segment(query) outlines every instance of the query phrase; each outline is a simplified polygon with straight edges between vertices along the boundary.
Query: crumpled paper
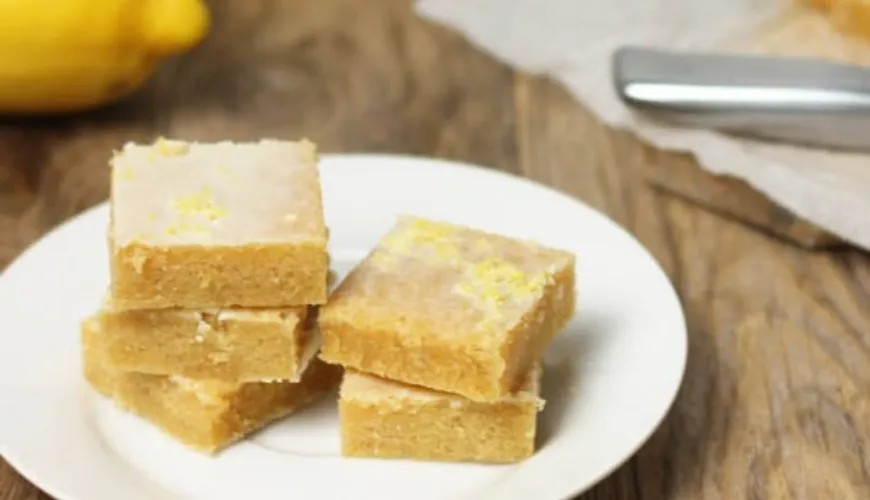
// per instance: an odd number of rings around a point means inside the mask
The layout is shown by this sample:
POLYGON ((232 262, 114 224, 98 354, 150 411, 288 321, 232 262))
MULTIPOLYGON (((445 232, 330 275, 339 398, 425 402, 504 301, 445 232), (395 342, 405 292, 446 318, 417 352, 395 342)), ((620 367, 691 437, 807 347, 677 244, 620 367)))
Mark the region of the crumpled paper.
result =
POLYGON ((797 5, 796 0, 557 0, 421 0, 415 5, 420 16, 450 27, 466 36, 471 42, 506 63, 527 72, 549 76, 560 82, 603 121, 614 127, 630 130, 646 141, 663 149, 694 153, 700 165, 709 171, 742 179, 776 203, 853 244, 870 250, 870 155, 836 152, 736 138, 714 131, 671 127, 632 113, 617 98, 611 80, 611 54, 616 48, 629 43, 671 49, 818 57, 836 61, 870 65, 870 44, 838 33, 821 14, 797 5))

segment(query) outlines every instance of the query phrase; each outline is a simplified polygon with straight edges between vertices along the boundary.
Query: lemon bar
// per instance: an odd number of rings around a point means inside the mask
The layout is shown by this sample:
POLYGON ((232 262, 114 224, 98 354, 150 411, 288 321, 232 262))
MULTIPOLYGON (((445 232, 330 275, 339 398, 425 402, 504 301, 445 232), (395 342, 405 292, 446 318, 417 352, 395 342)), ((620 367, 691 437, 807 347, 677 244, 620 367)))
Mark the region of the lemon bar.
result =
POLYGON ((118 370, 105 358, 104 333, 98 318, 92 317, 82 322, 82 336, 85 379, 100 393, 115 400, 119 406, 146 419, 179 441, 194 449, 209 453, 214 453, 274 420, 287 415, 335 388, 341 379, 341 368, 314 360, 299 383, 284 382, 232 384, 215 381, 199 381, 181 377, 143 374, 118 370))
POLYGON ((316 306, 278 309, 228 309, 206 310, 174 309, 144 310, 115 310, 109 303, 98 315, 104 330, 107 360, 121 370, 161 375, 174 375, 196 379, 210 379, 233 383, 263 381, 281 381, 298 382, 309 363, 320 347, 320 335, 316 328, 316 306))
POLYGON ((499 401, 490 403, 476 402, 458 396, 407 385, 350 370, 346 372, 341 385, 339 403, 342 455, 352 457, 391 458, 448 461, 504 463, 521 461, 535 453, 536 416, 545 404, 539 397, 539 368, 533 368, 520 391, 499 401))
POLYGON ((456 394, 478 401, 495 401, 515 391, 522 383, 526 372, 541 356, 556 333, 562 329, 575 312, 574 256, 568 252, 546 248, 534 243, 496 235, 461 226, 403 215, 375 248, 338 286, 321 312, 319 321, 323 338, 321 359, 384 378, 456 394))
POLYGON ((327 230, 324 223, 316 148, 312 143, 265 140, 254 143, 191 143, 161 139, 150 145, 128 144, 112 158, 110 246, 113 302, 120 309, 248 307, 278 307, 323 304, 327 295, 327 230))

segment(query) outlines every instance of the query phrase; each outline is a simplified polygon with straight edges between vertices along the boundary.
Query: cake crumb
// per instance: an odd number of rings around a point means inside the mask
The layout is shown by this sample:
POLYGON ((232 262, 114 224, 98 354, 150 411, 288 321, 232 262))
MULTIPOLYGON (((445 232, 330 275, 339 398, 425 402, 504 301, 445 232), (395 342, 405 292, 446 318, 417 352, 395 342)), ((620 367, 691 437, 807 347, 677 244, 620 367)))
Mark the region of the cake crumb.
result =
POLYGON ((134 269, 137 274, 141 274, 148 259, 148 255, 140 249, 136 248, 133 253, 130 259, 134 269))
POLYGON ((213 327, 201 316, 196 329, 194 340, 197 343, 202 343, 205 339, 208 334, 213 331, 213 327))

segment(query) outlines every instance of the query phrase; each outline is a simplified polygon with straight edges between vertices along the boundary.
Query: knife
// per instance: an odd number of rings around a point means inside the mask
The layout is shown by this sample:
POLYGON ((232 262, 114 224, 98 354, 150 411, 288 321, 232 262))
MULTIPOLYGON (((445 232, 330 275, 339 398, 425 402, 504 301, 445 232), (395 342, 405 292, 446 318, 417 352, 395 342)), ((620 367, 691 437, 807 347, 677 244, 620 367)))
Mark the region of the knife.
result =
POLYGON ((713 129, 728 133, 770 141, 793 143, 811 147, 857 151, 870 151, 870 69, 861 67, 811 59, 745 55, 729 55, 675 52, 641 47, 627 46, 617 50, 613 57, 613 80, 620 99, 631 108, 654 119, 684 127, 713 129))

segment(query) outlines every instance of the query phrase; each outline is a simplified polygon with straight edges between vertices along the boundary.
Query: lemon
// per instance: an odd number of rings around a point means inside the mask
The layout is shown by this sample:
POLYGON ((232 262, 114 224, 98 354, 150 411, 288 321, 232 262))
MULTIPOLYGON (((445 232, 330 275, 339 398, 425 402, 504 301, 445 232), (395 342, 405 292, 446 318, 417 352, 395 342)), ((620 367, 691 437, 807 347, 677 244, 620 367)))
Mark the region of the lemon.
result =
POLYGON ((134 92, 153 74, 155 67, 168 57, 186 52, 199 43, 208 32, 210 25, 209 12, 201 0, 86 0, 0 0, 0 113, 27 114, 43 114, 78 111, 102 106, 134 92))

